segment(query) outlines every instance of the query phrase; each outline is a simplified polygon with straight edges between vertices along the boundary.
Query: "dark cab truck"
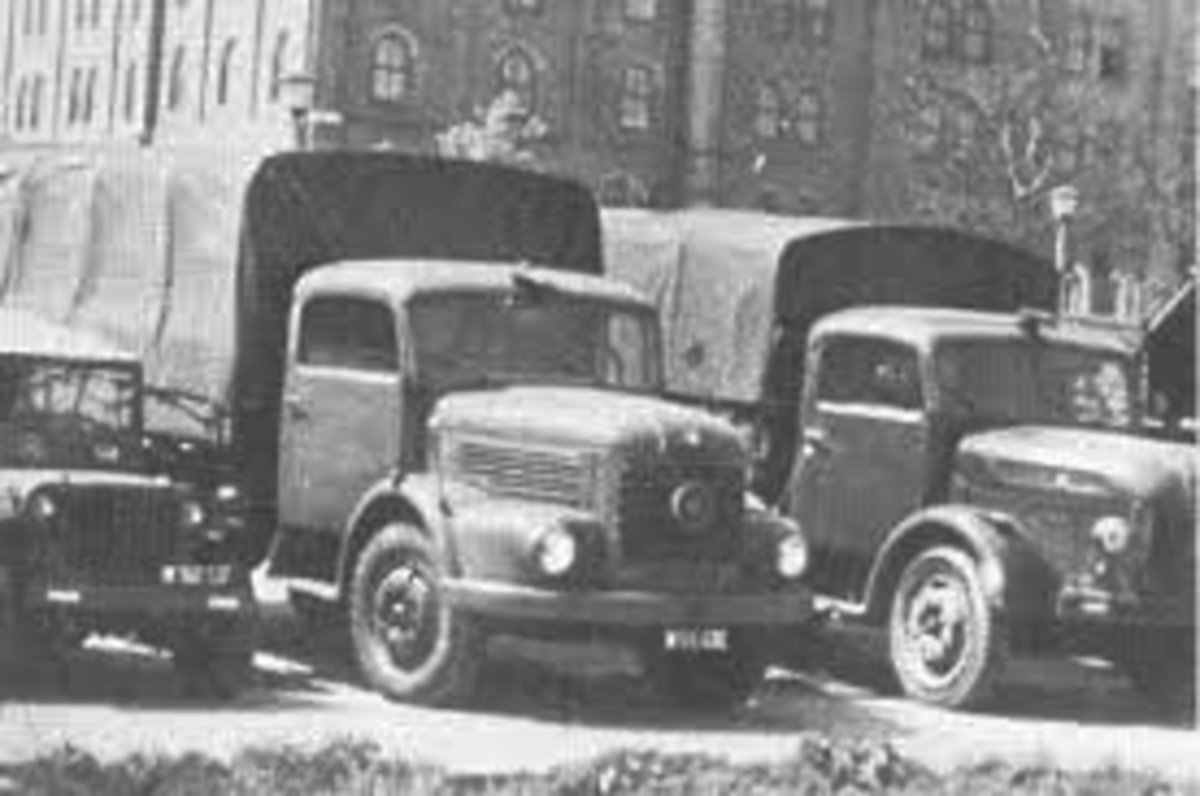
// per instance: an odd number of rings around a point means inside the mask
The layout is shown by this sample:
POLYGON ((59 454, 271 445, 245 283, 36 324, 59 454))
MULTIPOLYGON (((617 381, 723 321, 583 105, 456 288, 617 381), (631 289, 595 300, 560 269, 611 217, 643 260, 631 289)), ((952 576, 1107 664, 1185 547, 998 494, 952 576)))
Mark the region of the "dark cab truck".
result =
POLYGON ((248 571, 238 560, 230 541, 239 532, 237 515, 223 508, 216 495, 172 480, 147 447, 142 425, 145 397, 141 366, 135 357, 94 336, 50 323, 30 312, 0 308, 0 489, 6 495, 0 510, 0 628, 8 662, 38 670, 91 632, 131 634, 174 650, 176 667, 196 685, 230 694, 242 683, 250 665, 255 613, 248 571))
POLYGON ((1070 646, 1104 654, 1126 668, 1134 684, 1150 696, 1182 706, 1194 700, 1195 446, 1152 439, 1145 424, 1141 348, 1125 336, 1022 307, 1047 307, 1053 300, 1053 275, 1033 257, 958 233, 821 220, 796 220, 709 211, 654 219, 629 215, 606 219, 610 257, 643 251, 647 257, 609 264, 658 296, 680 377, 668 388, 759 417, 771 440, 757 482, 767 498, 798 521, 813 545, 812 584, 832 611, 886 628, 892 667, 906 694, 950 707, 975 704, 987 698, 1010 653, 1070 646), (738 360, 708 362, 703 354, 731 346, 721 330, 741 341, 738 360), (692 298, 721 295, 716 338, 704 338, 711 301, 692 298))
MULTIPOLYGON (((801 585, 809 550, 795 523, 746 500, 747 454, 732 426, 706 413, 663 401, 659 326, 654 306, 630 288, 600 277, 599 218, 590 194, 575 183, 498 167, 378 153, 310 153, 273 156, 243 173, 218 180, 202 166, 174 163, 164 189, 170 205, 170 300, 162 304, 144 354, 151 381, 205 395, 228 410, 229 450, 214 458, 238 485, 251 561, 269 551, 271 574, 287 579, 298 614, 346 624, 359 667, 372 686, 397 699, 442 704, 468 695, 493 634, 608 637, 638 646, 651 679, 668 697, 726 702, 744 697, 762 678, 771 628, 800 626, 813 615, 811 594, 801 585)), ((86 295, 105 295, 104 272, 91 268, 86 295)))

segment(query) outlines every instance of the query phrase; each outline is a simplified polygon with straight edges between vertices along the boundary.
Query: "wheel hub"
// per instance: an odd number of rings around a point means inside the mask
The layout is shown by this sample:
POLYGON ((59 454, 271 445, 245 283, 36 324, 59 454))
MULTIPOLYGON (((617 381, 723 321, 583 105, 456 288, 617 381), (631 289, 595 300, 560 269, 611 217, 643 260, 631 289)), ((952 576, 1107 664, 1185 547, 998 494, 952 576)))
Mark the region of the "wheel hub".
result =
POLYGON ((404 565, 390 572, 380 581, 376 591, 373 614, 377 635, 383 640, 394 663, 405 668, 417 665, 426 657, 430 641, 434 635, 436 620, 436 595, 427 577, 412 565, 404 565))
POLYGON ((935 577, 925 582, 910 603, 906 631, 924 668, 929 674, 940 677, 950 674, 960 662, 966 644, 968 616, 967 597, 960 585, 945 577, 935 577))

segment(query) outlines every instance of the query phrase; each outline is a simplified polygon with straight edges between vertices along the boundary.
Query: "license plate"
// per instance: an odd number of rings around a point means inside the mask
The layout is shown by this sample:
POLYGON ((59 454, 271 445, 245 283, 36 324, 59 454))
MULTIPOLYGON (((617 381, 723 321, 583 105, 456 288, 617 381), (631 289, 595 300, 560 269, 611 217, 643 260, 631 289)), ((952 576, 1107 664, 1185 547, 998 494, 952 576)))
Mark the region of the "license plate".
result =
POLYGON ((220 586, 227 585, 231 579, 232 573, 232 567, 228 565, 170 565, 162 567, 161 580, 165 584, 188 586, 220 586))
POLYGON ((664 631, 663 643, 666 650, 684 652, 724 652, 729 650, 728 632, 726 629, 712 628, 684 628, 682 629, 668 629, 664 631))

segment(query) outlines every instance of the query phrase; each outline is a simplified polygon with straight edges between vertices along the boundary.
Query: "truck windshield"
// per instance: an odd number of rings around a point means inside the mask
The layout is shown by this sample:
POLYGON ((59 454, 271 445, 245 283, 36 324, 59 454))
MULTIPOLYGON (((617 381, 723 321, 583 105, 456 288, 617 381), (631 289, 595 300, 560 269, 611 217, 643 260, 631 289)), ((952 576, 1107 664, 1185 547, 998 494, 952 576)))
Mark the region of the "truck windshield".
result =
POLYGON ((9 467, 129 467, 128 459, 136 452, 139 390, 138 372, 134 367, 26 359, 0 360, 0 462, 9 467))
POLYGON ((515 302, 505 295, 445 294, 417 298, 408 310, 421 380, 438 392, 467 384, 522 380, 593 384, 638 391, 656 390, 660 384, 656 319, 652 312, 615 304, 556 297, 538 301, 515 302))
POLYGON ((1130 365, 1127 359, 1108 351, 1062 346, 1033 341, 972 341, 942 344, 936 358, 938 388, 947 412, 996 421, 1127 428, 1132 425, 1132 397, 1130 365))

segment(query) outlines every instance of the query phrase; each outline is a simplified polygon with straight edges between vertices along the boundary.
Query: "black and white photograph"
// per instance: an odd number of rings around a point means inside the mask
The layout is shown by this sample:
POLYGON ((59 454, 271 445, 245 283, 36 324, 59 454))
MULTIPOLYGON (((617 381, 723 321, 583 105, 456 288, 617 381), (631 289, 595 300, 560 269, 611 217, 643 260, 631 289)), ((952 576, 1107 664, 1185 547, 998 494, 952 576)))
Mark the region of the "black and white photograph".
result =
POLYGON ((687 794, 1200 794, 1197 704, 1197 156, 1200 151, 1200 8, 1195 0, 0 0, 0 794, 377 794, 603 796, 687 794))

